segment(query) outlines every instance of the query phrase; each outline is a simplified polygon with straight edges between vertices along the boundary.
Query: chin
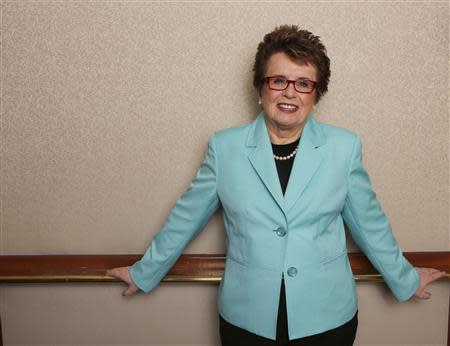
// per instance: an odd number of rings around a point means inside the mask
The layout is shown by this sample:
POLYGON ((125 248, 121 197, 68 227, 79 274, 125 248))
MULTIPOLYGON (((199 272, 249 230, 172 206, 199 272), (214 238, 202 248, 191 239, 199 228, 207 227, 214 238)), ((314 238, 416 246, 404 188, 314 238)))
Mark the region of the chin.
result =
POLYGON ((295 127, 300 125, 304 123, 306 119, 307 118, 290 117, 286 117, 284 114, 285 118, 283 120, 283 116, 279 117, 278 117, 276 121, 279 126, 288 127, 295 127))
POLYGON ((288 129, 297 127, 300 124, 297 122, 276 122, 277 126, 278 127, 282 129, 288 129))

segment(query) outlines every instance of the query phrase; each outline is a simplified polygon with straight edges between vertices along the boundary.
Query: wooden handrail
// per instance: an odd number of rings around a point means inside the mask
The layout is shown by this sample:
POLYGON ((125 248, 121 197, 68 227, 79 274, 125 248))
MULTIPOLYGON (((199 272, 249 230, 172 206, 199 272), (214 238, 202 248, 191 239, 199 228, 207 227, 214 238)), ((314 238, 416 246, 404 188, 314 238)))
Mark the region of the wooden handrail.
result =
MULTIPOLYGON (((118 280, 105 274, 106 270, 111 268, 130 265, 140 259, 141 255, 29 255, 13 256, 0 256, 0 283, 67 282, 110 282, 118 280)), ((225 256, 221 254, 194 254, 190 255, 182 255, 162 281, 201 281, 219 283, 224 270, 225 256)), ((447 272, 446 280, 450 280, 450 252, 409 252, 403 254, 415 267, 433 267, 447 272)), ((383 281, 381 276, 362 253, 350 253, 349 257, 351 266, 356 281, 383 281)))

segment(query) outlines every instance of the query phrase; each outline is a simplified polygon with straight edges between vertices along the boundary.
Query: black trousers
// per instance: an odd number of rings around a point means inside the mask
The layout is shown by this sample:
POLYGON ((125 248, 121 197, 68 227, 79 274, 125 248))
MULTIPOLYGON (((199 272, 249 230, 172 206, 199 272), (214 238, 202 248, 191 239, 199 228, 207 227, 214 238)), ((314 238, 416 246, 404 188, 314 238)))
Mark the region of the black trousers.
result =
POLYGON ((317 334, 289 341, 288 336, 288 329, 284 278, 282 280, 277 325, 277 339, 273 340, 259 336, 229 323, 219 315, 220 323, 220 335, 222 346, 332 346, 352 346, 354 342, 358 325, 357 312, 351 320, 339 327, 317 334))

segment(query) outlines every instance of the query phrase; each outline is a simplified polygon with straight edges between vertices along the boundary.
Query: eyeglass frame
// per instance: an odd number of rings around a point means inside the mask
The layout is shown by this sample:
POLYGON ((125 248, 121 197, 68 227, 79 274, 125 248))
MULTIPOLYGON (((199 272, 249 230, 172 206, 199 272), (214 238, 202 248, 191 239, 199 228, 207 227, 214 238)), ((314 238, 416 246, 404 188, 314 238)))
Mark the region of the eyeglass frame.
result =
POLYGON ((299 78, 296 80, 290 80, 284 77, 280 76, 268 76, 264 77, 264 79, 267 83, 268 86, 270 90, 279 91, 283 91, 287 89, 291 83, 292 83, 296 92, 304 94, 310 94, 315 90, 317 85, 317 81, 315 81, 305 78, 299 78), (282 78, 286 80, 287 84, 285 88, 283 89, 275 89, 270 87, 270 79, 274 79, 272 78, 282 78), (307 81, 314 83, 313 84, 312 90, 308 92, 302 91, 297 90, 295 83, 300 80, 307 81))

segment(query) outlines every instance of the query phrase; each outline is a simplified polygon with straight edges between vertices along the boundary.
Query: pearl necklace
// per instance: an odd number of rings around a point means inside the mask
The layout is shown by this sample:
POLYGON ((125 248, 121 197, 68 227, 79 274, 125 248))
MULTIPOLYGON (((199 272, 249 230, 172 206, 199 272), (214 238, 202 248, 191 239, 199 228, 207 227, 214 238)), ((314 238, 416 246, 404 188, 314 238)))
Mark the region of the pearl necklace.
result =
POLYGON ((286 156, 281 156, 273 155, 274 159, 277 160, 281 161, 286 160, 288 160, 295 156, 298 150, 298 146, 297 146, 292 153, 286 156))

